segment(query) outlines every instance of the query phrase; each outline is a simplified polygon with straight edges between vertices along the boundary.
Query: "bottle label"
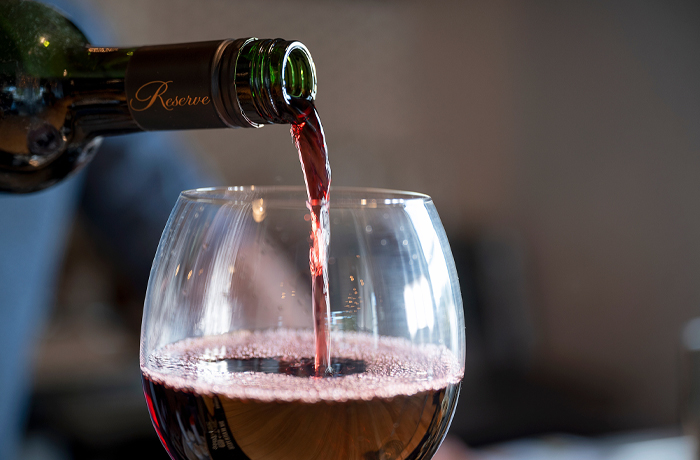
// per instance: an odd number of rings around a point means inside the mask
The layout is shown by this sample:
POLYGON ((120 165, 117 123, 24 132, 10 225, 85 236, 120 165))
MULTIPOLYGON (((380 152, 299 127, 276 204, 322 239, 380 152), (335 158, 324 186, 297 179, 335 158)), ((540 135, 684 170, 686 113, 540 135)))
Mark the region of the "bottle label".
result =
POLYGON ((230 126, 220 117, 219 73, 219 64, 224 48, 228 45, 229 41, 212 41, 195 43, 142 47, 134 51, 127 68, 125 81, 127 102, 131 115, 143 130, 170 130, 216 128, 230 126))

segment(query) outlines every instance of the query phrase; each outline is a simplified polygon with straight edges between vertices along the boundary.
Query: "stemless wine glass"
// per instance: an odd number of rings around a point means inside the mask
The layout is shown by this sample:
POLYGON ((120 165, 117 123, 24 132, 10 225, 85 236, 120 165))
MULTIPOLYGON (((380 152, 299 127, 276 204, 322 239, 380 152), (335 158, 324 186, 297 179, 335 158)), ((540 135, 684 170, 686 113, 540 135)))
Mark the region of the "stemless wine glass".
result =
POLYGON ((196 189, 181 194, 166 226, 151 271, 143 317, 140 358, 145 396, 152 421, 161 441, 173 459, 356 459, 361 460, 430 459, 438 448, 452 419, 464 371, 465 341, 462 302, 452 255, 442 226, 431 198, 421 194, 372 189, 332 188, 330 212, 331 238, 328 269, 330 302, 331 370, 326 376, 314 375, 314 337, 309 264, 310 218, 303 187, 252 187, 196 189))

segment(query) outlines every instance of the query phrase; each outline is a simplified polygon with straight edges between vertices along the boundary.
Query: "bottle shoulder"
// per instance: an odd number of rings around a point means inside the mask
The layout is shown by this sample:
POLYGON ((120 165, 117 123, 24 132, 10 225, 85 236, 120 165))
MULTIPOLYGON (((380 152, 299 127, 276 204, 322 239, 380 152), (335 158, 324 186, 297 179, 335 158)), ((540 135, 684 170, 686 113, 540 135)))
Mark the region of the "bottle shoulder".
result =
POLYGON ((0 73, 9 74, 18 72, 45 77, 59 77, 69 68, 81 61, 80 57, 88 45, 88 41, 84 34, 67 18, 51 7, 38 3, 13 0, 6 0, 3 6, 3 13, 0 17, 0 73))

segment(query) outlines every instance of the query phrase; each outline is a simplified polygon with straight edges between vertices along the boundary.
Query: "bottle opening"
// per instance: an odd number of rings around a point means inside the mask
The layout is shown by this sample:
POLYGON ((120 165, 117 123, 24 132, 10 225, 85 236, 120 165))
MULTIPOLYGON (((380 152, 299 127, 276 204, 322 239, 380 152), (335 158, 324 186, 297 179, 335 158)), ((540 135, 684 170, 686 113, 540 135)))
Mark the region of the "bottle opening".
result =
POLYGON ((289 47, 282 73, 283 86, 285 94, 285 99, 296 98, 300 98, 308 100, 314 100, 316 91, 316 83, 315 68, 310 55, 306 47, 297 42, 289 47))
POLYGON ((288 41, 281 39, 252 39, 243 43, 235 60, 235 69, 231 72, 235 79, 235 97, 241 116, 253 127, 268 123, 288 123, 296 118, 297 112, 292 108, 294 100, 314 101, 316 94, 316 76, 314 63, 308 50, 303 44, 297 41, 288 41))

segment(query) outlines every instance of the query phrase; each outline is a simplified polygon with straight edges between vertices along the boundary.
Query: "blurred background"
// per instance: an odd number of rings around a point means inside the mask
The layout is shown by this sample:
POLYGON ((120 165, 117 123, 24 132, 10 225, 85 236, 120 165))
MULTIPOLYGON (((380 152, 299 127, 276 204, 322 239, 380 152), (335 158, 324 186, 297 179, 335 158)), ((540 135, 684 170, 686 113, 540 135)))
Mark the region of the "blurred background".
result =
MULTIPOLYGON (((453 249, 463 291, 468 338, 467 371, 451 432, 453 449, 466 455, 466 445, 475 448, 513 440, 559 435, 560 442, 638 433, 651 438, 682 435, 687 354, 680 339, 684 323, 700 314, 700 3, 693 1, 631 0, 558 2, 543 0, 393 1, 288 0, 246 1, 203 0, 79 0, 72 3, 102 18, 116 42, 94 44, 130 46, 253 36, 301 40, 310 50, 318 71, 317 106, 324 122, 335 184, 421 191, 433 196, 453 249)), ((150 423, 139 384, 138 337, 145 284, 123 271, 80 214, 73 228, 53 311, 36 354, 35 382, 25 452, 26 458, 167 458, 150 423)), ((286 126, 268 126, 259 130, 213 130, 171 134, 219 176, 218 185, 302 185, 299 163, 286 126)))

